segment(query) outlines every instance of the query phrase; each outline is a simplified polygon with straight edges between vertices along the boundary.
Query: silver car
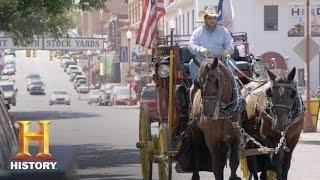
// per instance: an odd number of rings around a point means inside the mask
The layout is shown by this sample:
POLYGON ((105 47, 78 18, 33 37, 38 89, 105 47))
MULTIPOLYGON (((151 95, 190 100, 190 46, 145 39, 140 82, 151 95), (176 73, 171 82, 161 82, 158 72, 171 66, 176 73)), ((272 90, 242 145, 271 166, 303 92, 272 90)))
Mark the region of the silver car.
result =
POLYGON ((100 103, 100 99, 102 94, 100 90, 98 89, 92 89, 94 90, 90 90, 89 95, 89 97, 88 104, 97 103, 97 104, 100 103))
POLYGON ((41 94, 45 95, 45 93, 44 86, 45 86, 43 82, 41 80, 39 81, 32 81, 30 85, 31 86, 28 86, 29 93, 30 95, 35 94, 41 94))
POLYGON ((63 104, 70 105, 70 95, 65 91, 55 91, 51 93, 49 99, 49 105, 58 104, 63 104))
POLYGON ((79 85, 76 89, 76 91, 79 93, 85 94, 89 92, 90 91, 89 87, 85 84, 83 84, 79 85))

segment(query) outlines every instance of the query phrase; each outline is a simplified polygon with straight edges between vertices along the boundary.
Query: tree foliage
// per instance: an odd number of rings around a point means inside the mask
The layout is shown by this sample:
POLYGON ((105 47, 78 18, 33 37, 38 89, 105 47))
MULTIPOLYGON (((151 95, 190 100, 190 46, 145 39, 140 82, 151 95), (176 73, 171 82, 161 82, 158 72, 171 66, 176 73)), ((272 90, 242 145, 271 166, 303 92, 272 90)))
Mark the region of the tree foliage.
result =
POLYGON ((68 29, 75 26, 74 12, 81 10, 86 11, 98 10, 99 9, 107 10, 106 2, 111 0, 0 0, 0 31, 9 33, 13 37, 16 42, 20 44, 24 44, 30 41, 34 35, 50 35, 54 37, 58 37, 63 35, 68 29))

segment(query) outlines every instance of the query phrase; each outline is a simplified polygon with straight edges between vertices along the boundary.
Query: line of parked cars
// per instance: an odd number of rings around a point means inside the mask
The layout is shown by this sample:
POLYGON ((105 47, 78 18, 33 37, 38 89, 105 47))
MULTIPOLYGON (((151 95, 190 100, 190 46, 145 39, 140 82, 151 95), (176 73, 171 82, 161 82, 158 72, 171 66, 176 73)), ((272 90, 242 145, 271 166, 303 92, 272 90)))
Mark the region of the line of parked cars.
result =
POLYGON ((114 105, 112 106, 121 105, 133 105, 137 104, 138 101, 135 90, 132 87, 131 89, 126 85, 125 85, 118 83, 108 83, 106 84, 101 86, 100 90, 101 94, 100 99, 100 105, 114 105), (130 91, 131 93, 131 102, 130 99, 130 91))
POLYGON ((2 53, 1 58, 1 63, 0 63, 2 67, 2 75, 15 75, 16 71, 15 55, 15 51, 13 50, 7 49, 2 53))
POLYGON ((9 49, 5 49, 0 55, 0 67, 1 71, 0 86, 0 94, 4 100, 4 102, 6 105, 8 109, 10 109, 10 105, 15 106, 16 104, 16 96, 18 89, 15 88, 15 81, 11 79, 13 78, 10 76, 15 75, 16 71, 16 67, 15 58, 16 55, 14 50, 9 49))
POLYGON ((88 93, 90 90, 90 89, 87 85, 87 77, 86 77, 78 66, 76 61, 71 57, 67 54, 66 54, 61 57, 60 65, 66 73, 68 76, 69 81, 72 82, 73 85, 75 90, 79 93, 84 94, 88 93))

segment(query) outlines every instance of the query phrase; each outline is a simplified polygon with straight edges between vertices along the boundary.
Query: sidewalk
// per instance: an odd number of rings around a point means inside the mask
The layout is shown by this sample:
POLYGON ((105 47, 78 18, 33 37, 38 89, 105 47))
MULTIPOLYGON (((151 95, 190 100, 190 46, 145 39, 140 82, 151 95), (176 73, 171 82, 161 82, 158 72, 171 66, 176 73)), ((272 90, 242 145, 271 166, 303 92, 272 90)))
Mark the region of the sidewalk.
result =
POLYGON ((320 146, 320 123, 318 123, 317 132, 311 133, 304 133, 302 132, 300 136, 299 142, 304 143, 312 142, 316 142, 319 143, 320 146))

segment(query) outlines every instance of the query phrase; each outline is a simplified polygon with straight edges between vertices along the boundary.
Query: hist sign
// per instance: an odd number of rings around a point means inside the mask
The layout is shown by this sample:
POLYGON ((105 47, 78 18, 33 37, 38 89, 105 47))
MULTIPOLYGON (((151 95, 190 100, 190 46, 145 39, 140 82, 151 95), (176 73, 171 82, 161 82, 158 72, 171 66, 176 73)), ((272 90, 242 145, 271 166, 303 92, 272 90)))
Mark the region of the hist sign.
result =
POLYGON ((29 49, 38 50, 103 50, 104 48, 104 39, 100 38, 59 38, 57 39, 53 38, 41 37, 43 36, 34 38, 33 42, 25 46, 18 46, 13 42, 12 38, 8 37, 0 38, 0 49, 21 49, 25 50, 29 49))

